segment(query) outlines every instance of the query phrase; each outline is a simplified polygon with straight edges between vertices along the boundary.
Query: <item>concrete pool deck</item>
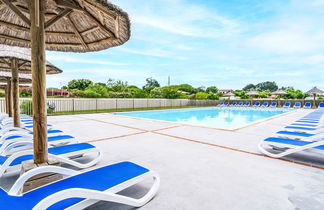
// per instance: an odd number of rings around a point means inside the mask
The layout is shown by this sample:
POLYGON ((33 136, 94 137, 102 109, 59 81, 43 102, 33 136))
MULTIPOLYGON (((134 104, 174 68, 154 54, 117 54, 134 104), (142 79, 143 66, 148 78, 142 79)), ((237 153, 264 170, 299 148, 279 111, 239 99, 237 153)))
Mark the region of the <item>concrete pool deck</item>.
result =
MULTIPOLYGON (((67 134, 72 135, 81 141, 91 142, 103 151, 104 157, 98 166, 123 161, 132 161, 157 172, 161 178, 161 185, 158 195, 150 202, 140 209, 164 210, 169 209, 290 209, 324 209, 324 156, 312 155, 307 153, 291 156, 287 160, 273 159, 261 155, 257 148, 258 142, 264 138, 269 137, 289 123, 312 111, 302 109, 286 115, 233 131, 229 131, 206 128, 140 119, 134 119, 105 113, 48 117, 48 122, 54 125, 54 128, 63 130, 67 134)), ((133 209, 129 206, 104 202, 100 202, 88 209, 133 209)), ((123 191, 122 194, 139 196, 144 193, 150 183, 144 183, 123 191)), ((15 178, 5 177, 0 181, 0 185, 8 185, 15 178)))

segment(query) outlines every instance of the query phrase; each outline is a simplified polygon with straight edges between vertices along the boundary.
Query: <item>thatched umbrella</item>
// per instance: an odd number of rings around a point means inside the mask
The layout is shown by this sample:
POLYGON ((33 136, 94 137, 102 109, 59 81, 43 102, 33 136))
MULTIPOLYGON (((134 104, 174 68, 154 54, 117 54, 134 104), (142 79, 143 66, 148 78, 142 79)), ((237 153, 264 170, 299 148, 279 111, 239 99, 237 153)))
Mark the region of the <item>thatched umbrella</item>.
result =
MULTIPOLYGON (((4 90, 5 88, 5 93, 6 111, 7 113, 11 118, 14 114, 14 102, 13 97, 12 84, 11 79, 12 81, 12 75, 10 72, 6 72, 0 71, 0 82, 4 84, 5 84, 4 90)), ((20 74, 18 75, 19 79, 19 83, 24 84, 29 84, 32 82, 31 77, 31 75, 24 74, 20 74)), ((19 103, 18 106, 19 108, 19 103)))
POLYGON ((34 139, 34 162, 38 164, 47 162, 47 139, 45 91, 45 49, 58 51, 81 52, 97 51, 120 45, 126 42, 130 37, 130 22, 127 14, 113 4, 109 3, 105 0, 10 0, 1 0, 0 11, 0 43, 10 45, 25 47, 30 47, 32 52, 33 97, 34 139))
POLYGON ((288 93, 281 89, 280 89, 276 91, 271 94, 279 96, 278 103, 279 106, 281 106, 280 101, 280 97, 283 95, 288 95, 288 93))
MULTIPOLYGON (((249 91, 246 95, 249 96, 251 96, 252 99, 254 96, 258 96, 260 94, 254 90, 249 91)), ((251 99, 251 105, 253 105, 253 101, 251 99)))
POLYGON ((313 88, 306 92, 304 93, 308 94, 313 95, 313 108, 316 108, 316 95, 319 95, 324 94, 324 91, 321 90, 316 87, 313 87, 313 88))
POLYGON ((227 93, 223 96, 228 96, 228 99, 231 99, 229 98, 236 95, 231 92, 229 92, 227 93))
MULTIPOLYGON (((11 85, 7 85, 10 89, 9 94, 11 94, 11 98, 13 102, 8 104, 13 106, 9 107, 9 116, 14 118, 14 127, 20 127, 20 121, 19 98, 19 86, 18 73, 31 73, 31 54, 29 49, 25 48, 15 47, 4 45, 0 45, 0 70, 5 71, 11 71, 11 85), (12 109, 14 111, 11 113, 12 109)), ((53 65, 47 62, 46 69, 46 74, 55 74, 62 73, 62 71, 53 65)), ((31 75, 30 78, 31 81, 31 75)))

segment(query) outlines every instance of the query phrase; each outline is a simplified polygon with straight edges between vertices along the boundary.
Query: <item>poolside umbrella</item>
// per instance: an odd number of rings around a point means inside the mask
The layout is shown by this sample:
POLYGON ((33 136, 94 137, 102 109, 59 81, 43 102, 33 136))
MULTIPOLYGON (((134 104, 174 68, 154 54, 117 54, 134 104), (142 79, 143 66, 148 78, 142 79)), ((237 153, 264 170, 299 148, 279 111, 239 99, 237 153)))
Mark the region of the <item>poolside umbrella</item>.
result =
POLYGON ((278 103, 279 106, 281 106, 280 102, 280 98, 282 95, 286 95, 289 94, 284 91, 285 90, 280 89, 276 91, 271 94, 279 96, 278 103))
MULTIPOLYGON (((5 86, 4 89, 5 89, 5 93, 6 111, 7 113, 11 118, 14 114, 14 110, 13 108, 14 106, 12 86, 12 75, 10 72, 6 72, 0 71, 0 82, 1 82, 6 85, 5 86)), ((30 84, 32 82, 31 77, 31 75, 23 74, 19 74, 18 76, 19 80, 20 81, 16 83, 26 84, 30 84)), ((19 100, 18 102, 18 108, 19 106, 19 100)), ((18 93, 19 95, 19 91, 17 91, 18 93)))
POLYGON ((1 0, 0 11, 0 43, 4 44, 31 48, 32 56, 33 93, 34 143, 34 162, 37 164, 44 163, 48 160, 47 145, 46 109, 45 96, 46 92, 45 85, 45 49, 52 50, 70 52, 82 52, 97 51, 120 45, 126 42, 130 37, 130 22, 127 14, 113 4, 109 3, 105 0, 19 0, 15 1, 11 0, 1 0))
MULTIPOLYGON (((253 90, 250 91, 245 95, 250 96, 253 98, 253 96, 258 96, 259 94, 259 93, 253 90)), ((253 105, 253 101, 251 99, 251 107, 253 105)))
MULTIPOLYGON (((9 87, 12 89, 8 93, 10 92, 13 103, 9 103, 13 109, 10 108, 8 113, 10 117, 13 116, 14 120, 14 127, 20 127, 19 94, 19 86, 18 73, 31 73, 31 54, 29 49, 4 45, 0 45, 0 71, 11 71, 11 84, 9 87), (13 112, 11 116, 10 112, 12 109, 13 112)), ((63 72, 53 65, 47 62, 46 65, 46 74, 55 74, 63 72)), ((31 81, 31 75, 30 77, 30 83, 31 81)))
POLYGON ((228 96, 228 101, 230 98, 231 97, 236 95, 231 92, 229 92, 227 93, 223 96, 228 96))
POLYGON ((254 91, 250 91, 245 95, 252 96, 258 96, 259 94, 259 93, 253 90, 254 91))
POLYGON ((314 99, 313 97, 313 105, 314 109, 316 107, 315 102, 316 104, 316 95, 319 95, 324 94, 324 91, 321 90, 316 87, 313 87, 313 88, 306 92, 306 94, 308 94, 313 95, 314 99))

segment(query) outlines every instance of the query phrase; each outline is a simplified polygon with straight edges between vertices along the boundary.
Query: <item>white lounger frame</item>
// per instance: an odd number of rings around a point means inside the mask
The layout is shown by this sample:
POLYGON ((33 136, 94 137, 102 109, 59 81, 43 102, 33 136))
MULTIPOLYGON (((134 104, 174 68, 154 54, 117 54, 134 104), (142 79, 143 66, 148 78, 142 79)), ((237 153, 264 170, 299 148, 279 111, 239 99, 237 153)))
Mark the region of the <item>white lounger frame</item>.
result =
MULTIPOLYGON (((105 191, 99 191, 86 189, 74 188, 69 189, 61 191, 51 195, 44 199, 36 205, 33 209, 36 210, 41 210, 46 209, 56 203, 66 199, 73 198, 84 198, 84 200, 66 209, 72 210, 76 210, 83 209, 99 201, 105 201, 119 203, 137 207, 143 206, 153 198, 156 194, 159 188, 160 184, 160 180, 159 175, 152 171, 150 171, 120 184, 108 189, 105 191), (117 194, 115 194, 129 187, 139 183, 145 180, 152 178, 154 182, 151 188, 142 198, 136 199, 129 197, 117 194)), ((29 171, 22 175, 16 182, 11 189, 8 194, 12 196, 20 196, 19 192, 20 192, 25 182, 32 177, 39 174, 46 173, 57 173, 70 176, 76 176, 81 173, 76 171, 69 169, 53 166, 44 166, 29 171)))
MULTIPOLYGON (((87 149, 73 152, 60 155, 53 155, 49 153, 47 157, 52 158, 62 163, 77 167, 78 168, 88 168, 96 164, 101 160, 102 156, 102 154, 100 150, 96 148, 89 148, 91 149, 87 149), (81 163, 71 159, 71 158, 78 157, 85 155, 90 153, 94 153, 97 154, 95 158, 89 162, 87 163, 81 163)), ((20 172, 21 166, 21 164, 13 166, 9 165, 16 159, 22 156, 29 155, 33 155, 33 150, 27 150, 25 151, 21 151, 13 154, 6 160, 4 164, 0 166, 0 177, 1 177, 7 172, 20 172)))
MULTIPOLYGON (((24 134, 23 133, 22 137, 13 139, 5 140, 3 141, 1 146, 0 149, 0 155, 7 156, 11 155, 17 152, 25 150, 29 150, 33 148, 33 136, 29 134, 28 135, 24 134)), ((68 144, 72 142, 75 143, 77 143, 78 142, 74 139, 76 138, 69 138, 67 139, 62 139, 48 142, 48 146, 51 147, 59 146, 68 144)))
POLYGON ((303 146, 297 146, 293 145, 285 144, 274 142, 267 142, 263 140, 258 144, 258 146, 259 150, 264 154, 271 157, 275 158, 279 158, 295 153, 306 150, 310 150, 314 148, 313 147, 324 145, 324 140, 314 142, 310 144, 303 146), (282 148, 283 152, 276 154, 268 151, 262 146, 265 144, 271 147, 272 146, 278 147, 279 152, 282 148))

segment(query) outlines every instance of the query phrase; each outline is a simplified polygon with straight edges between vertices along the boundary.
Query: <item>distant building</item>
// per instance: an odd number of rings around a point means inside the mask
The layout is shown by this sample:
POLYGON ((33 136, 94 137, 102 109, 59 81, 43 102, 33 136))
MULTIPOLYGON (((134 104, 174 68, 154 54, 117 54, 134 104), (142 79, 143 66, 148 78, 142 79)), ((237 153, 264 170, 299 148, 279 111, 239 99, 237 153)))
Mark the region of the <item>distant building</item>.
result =
POLYGON ((231 93, 234 91, 231 89, 219 89, 218 92, 221 93, 225 94, 227 93, 231 93))

